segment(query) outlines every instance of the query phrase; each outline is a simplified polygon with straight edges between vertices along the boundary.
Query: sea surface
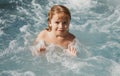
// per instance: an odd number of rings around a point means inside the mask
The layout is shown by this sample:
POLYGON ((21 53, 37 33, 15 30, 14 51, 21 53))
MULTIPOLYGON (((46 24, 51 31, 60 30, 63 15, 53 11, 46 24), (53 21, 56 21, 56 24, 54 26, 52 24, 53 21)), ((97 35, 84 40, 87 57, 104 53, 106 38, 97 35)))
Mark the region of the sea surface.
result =
POLYGON ((120 76, 120 1, 118 0, 0 0, 0 76, 120 76), (60 54, 59 49, 54 50, 49 52, 45 55, 36 56, 32 56, 30 49, 30 48, 33 44, 33 43, 39 32, 46 28, 47 26, 47 21, 48 13, 51 7, 57 4, 61 4, 69 8, 71 13, 72 18, 69 31, 75 35, 77 39, 80 44, 81 45, 76 48, 79 48, 78 53, 79 51, 79 55, 76 57, 67 56, 63 55, 63 53, 60 54))

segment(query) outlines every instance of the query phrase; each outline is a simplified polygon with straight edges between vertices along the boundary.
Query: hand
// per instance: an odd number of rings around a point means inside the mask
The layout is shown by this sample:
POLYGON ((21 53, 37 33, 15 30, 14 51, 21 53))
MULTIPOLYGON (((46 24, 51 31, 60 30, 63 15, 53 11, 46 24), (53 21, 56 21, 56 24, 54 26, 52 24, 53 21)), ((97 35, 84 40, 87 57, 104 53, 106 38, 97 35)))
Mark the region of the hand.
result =
POLYGON ((68 48, 68 52, 73 56, 77 56, 77 51, 75 47, 73 46, 69 46, 68 48))
POLYGON ((40 46, 42 47, 38 48, 32 52, 32 55, 35 56, 39 56, 41 54, 45 53, 46 47, 44 46, 40 46))
POLYGON ((46 47, 45 46, 41 46, 38 50, 37 48, 37 52, 40 53, 45 53, 46 47))

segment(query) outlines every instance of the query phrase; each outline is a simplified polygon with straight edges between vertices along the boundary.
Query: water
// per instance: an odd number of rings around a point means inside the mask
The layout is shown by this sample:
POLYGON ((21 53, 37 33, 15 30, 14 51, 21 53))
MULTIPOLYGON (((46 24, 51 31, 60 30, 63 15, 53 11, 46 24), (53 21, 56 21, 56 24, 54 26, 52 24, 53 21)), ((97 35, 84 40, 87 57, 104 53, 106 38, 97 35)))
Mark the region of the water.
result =
POLYGON ((65 1, 59 0, 9 0, 0 0, 0 76, 120 76, 120 13, 120 4, 119 6, 120 1, 118 0, 113 0, 115 1, 109 0, 67 0, 65 1), (48 53, 45 55, 40 56, 36 57, 32 56, 32 55, 29 48, 32 46, 34 40, 39 32, 43 29, 47 27, 47 14, 50 9, 54 4, 62 4, 66 6, 70 9, 72 17, 70 28, 70 32, 71 32, 76 35, 77 39, 80 41, 81 45, 79 50, 78 50, 80 54, 78 57, 72 58, 74 57, 64 56, 63 54, 55 53, 57 52, 48 53))

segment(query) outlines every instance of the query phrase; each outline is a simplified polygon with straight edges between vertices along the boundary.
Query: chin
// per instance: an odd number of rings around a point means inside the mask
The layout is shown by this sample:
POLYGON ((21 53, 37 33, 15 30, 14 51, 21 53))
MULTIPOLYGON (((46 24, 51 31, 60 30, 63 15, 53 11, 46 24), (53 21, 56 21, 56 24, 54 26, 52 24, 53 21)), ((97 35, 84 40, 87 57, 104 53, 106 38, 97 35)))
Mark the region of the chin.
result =
POLYGON ((63 34, 55 34, 58 36, 63 36, 63 34))
POLYGON ((67 33, 65 32, 56 32, 56 35, 59 36, 63 36, 67 33))
POLYGON ((61 37, 66 35, 64 33, 60 33, 58 34, 57 32, 56 36, 61 36, 61 37))

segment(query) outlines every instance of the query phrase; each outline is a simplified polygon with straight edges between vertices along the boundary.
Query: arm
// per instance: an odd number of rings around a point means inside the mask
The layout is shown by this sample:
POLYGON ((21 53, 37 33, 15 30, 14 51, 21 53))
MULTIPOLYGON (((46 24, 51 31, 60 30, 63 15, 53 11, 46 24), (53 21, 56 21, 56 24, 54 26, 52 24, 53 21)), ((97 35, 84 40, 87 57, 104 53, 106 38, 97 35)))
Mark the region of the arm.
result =
POLYGON ((40 32, 34 43, 36 50, 35 49, 32 53, 32 55, 36 56, 37 54, 37 56, 41 54, 45 53, 46 47, 45 43, 44 42, 45 32, 43 31, 41 32, 40 32))

